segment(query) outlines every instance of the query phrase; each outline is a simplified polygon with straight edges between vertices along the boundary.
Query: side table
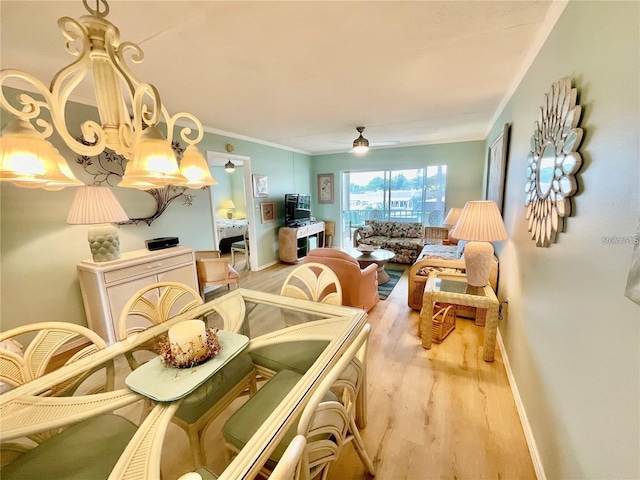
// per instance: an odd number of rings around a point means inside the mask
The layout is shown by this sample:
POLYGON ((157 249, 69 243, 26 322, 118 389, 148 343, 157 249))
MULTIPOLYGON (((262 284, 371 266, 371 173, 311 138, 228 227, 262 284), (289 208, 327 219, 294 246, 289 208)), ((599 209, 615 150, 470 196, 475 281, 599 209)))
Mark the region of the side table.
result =
POLYGON ((434 312, 434 303, 438 302, 479 308, 487 310, 486 323, 484 339, 483 359, 488 362, 493 361, 495 356, 495 348, 497 332, 498 312, 499 302, 491 286, 477 287, 469 286, 466 282, 466 274, 445 274, 434 270, 429 275, 425 284, 423 303, 420 315, 420 334, 423 348, 430 349, 432 342, 432 332, 431 323, 434 312))

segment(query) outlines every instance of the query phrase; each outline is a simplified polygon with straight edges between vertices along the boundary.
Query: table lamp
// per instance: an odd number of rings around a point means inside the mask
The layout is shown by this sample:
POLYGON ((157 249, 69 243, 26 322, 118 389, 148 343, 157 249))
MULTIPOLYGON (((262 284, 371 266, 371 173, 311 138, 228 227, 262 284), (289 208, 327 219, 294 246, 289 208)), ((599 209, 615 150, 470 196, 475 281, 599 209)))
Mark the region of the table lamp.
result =
POLYGON ((443 221, 443 225, 451 228, 455 227, 459 219, 462 212, 461 208, 454 207, 450 209, 443 221))
POLYGON ((110 188, 101 186, 84 186, 77 188, 67 220, 67 224, 88 225, 93 225, 89 228, 88 239, 94 262, 102 262, 120 259, 120 245, 118 232, 113 223, 129 221, 129 219, 110 188))
POLYGON ((471 201, 466 204, 455 227, 451 232, 451 236, 458 239, 470 241, 466 245, 464 251, 465 265, 467 276, 467 283, 472 286, 482 287, 488 284, 493 258, 494 249, 490 242, 507 240, 508 236, 502 218, 495 202, 491 201, 471 201))
POLYGON ((224 202, 223 201, 222 208, 228 209, 227 215, 228 219, 232 219, 233 214, 232 210, 236 208, 234 203, 232 200, 228 200, 224 202))

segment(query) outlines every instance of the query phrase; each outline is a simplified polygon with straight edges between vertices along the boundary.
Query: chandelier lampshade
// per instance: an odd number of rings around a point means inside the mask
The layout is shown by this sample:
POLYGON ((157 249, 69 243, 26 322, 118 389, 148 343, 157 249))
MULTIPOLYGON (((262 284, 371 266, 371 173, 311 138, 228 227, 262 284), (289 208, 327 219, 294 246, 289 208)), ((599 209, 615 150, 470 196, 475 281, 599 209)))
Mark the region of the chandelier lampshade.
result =
POLYGON ((120 186, 140 188, 134 185, 130 185, 131 182, 146 182, 158 187, 174 184, 184 184, 187 180, 180 172, 175 155, 168 142, 157 127, 154 125, 147 128, 138 142, 130 166, 128 165, 123 177, 124 185, 121 181, 120 186))
POLYGON ((167 185, 214 185, 215 180, 204 172, 206 163, 200 154, 198 159, 192 148, 203 139, 204 131, 201 123, 193 114, 182 112, 170 116, 160 99, 160 94, 153 85, 140 81, 126 62, 126 58, 138 63, 145 57, 142 49, 135 43, 121 40, 119 29, 106 19, 110 8, 106 0, 95 1, 95 9, 90 7, 87 0, 82 1, 89 14, 76 20, 65 16, 57 22, 67 42, 66 50, 76 57, 73 62, 56 73, 48 90, 46 84, 28 73, 13 69, 3 69, 0 73, 0 106, 16 118, 2 132, 0 180, 13 182, 22 187, 33 186, 54 189, 77 184, 70 170, 60 167, 60 157, 52 152, 47 138, 55 131, 70 150, 82 156, 96 156, 108 148, 128 160, 125 177, 119 186, 144 189, 163 187, 167 185), (69 98, 84 79, 92 79, 100 122, 88 118, 70 130, 65 113, 69 98), (175 130, 187 145, 188 159, 181 172, 171 147, 175 130), (40 96, 24 93, 18 97, 18 106, 6 99, 4 85, 13 84, 28 84, 23 90, 34 91, 40 96), (167 138, 161 135, 157 127, 161 122, 166 126, 167 138), (70 131, 82 131, 82 139, 77 139, 70 131), (193 176, 188 180, 184 177, 187 170, 193 176), (178 121, 188 125, 177 129, 178 121), (197 175, 193 173, 198 167, 202 170, 197 175))
POLYGON ((226 172, 231 173, 235 171, 235 164, 232 163, 231 160, 227 160, 229 161, 225 164, 224 168, 226 172))
POLYGON ((49 190, 59 190, 68 186, 77 186, 84 185, 75 176, 58 150, 47 141, 41 138, 36 130, 29 122, 19 119, 14 119, 3 130, 0 140, 0 154, 1 162, 0 179, 9 181, 18 186, 28 188, 36 188, 40 187, 49 190))
POLYGON ((206 161, 198 149, 194 145, 190 145, 185 151, 182 159, 180 163, 180 173, 187 179, 186 183, 180 184, 183 186, 194 189, 201 188, 208 185, 215 185, 219 183, 212 176, 206 161))

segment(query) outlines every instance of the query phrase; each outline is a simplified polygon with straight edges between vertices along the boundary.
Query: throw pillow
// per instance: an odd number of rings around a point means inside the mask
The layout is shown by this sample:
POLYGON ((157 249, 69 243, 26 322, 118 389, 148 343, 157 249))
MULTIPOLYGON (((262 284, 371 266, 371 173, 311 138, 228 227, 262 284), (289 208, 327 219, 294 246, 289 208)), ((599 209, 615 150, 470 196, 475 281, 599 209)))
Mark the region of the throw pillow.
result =
POLYGON ((371 236, 373 236, 373 229, 370 225, 366 225, 364 226, 359 228, 358 231, 361 238, 367 238, 371 236))

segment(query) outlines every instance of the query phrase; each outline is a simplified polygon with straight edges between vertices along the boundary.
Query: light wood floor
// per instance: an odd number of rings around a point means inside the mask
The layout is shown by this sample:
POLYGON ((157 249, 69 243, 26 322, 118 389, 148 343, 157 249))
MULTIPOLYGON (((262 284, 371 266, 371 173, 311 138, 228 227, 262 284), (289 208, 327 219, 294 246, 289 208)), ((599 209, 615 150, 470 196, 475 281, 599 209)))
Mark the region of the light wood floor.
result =
MULTIPOLYGON (((405 273, 388 298, 377 305, 368 313, 372 328, 368 357, 368 426, 361 431, 365 445, 377 469, 376 478, 383 480, 464 479, 535 479, 535 474, 511 393, 500 353, 496 351, 496 360, 490 364, 482 360, 483 329, 469 320, 458 320, 456 329, 440 344, 434 344, 431 350, 423 350, 417 335, 418 313, 407 307, 407 266, 405 273)), ((186 436, 176 427, 172 425, 165 446, 163 460, 163 474, 166 479, 176 478, 187 471, 190 464, 186 436)), ((238 260, 236 267, 241 274, 241 287, 278 293, 283 280, 293 267, 281 264, 259 272, 249 272, 244 268, 244 261, 238 260)), ((330 471, 329 480, 368 479, 352 446, 348 445, 330 471)), ((207 465, 219 473, 226 466, 219 438, 207 433, 207 465)), ((210 297, 226 292, 224 287, 210 297)), ((223 414, 216 423, 226 420, 223 414)), ((220 430, 213 425, 209 432, 220 430)))

